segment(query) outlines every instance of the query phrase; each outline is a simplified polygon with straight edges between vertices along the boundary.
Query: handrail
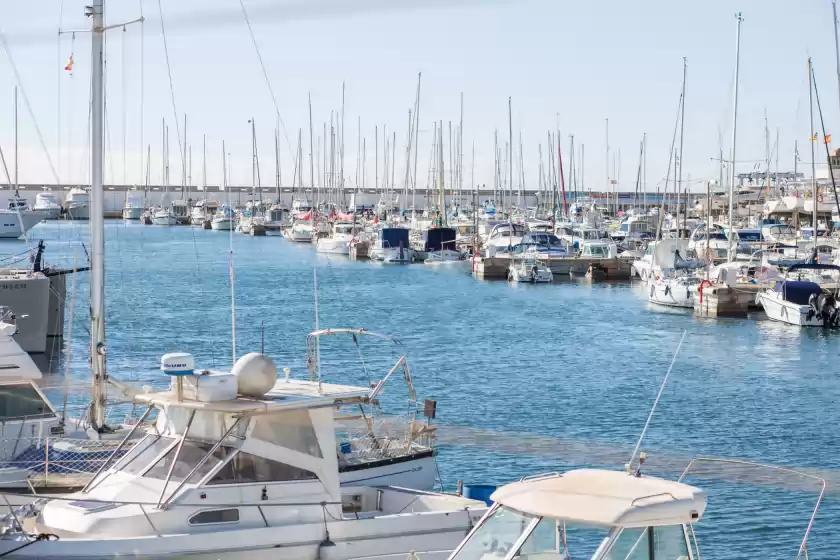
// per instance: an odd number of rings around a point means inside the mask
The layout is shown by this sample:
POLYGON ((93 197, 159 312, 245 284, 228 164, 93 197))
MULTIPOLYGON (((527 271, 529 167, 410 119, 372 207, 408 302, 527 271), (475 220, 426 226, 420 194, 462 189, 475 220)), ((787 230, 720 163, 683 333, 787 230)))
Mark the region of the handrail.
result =
POLYGON ((821 487, 814 509, 810 517, 803 540, 801 542, 796 559, 798 560, 805 551, 807 557, 806 544, 814 523, 820 506, 825 494, 827 487, 826 479, 815 475, 789 468, 770 465, 743 460, 707 457, 700 457, 694 459, 688 464, 678 480, 681 483, 685 477, 693 466, 699 462, 730 464, 743 466, 756 467, 795 475, 811 479, 819 483, 821 487))
POLYGON ((668 492, 659 493, 643 496, 638 497, 632 500, 630 504, 631 507, 635 505, 637 501, 639 501, 662 496, 668 496, 672 499, 676 501, 677 499, 672 493, 668 492))
MULTIPOLYGON (((82 502, 86 504, 96 504, 120 506, 129 505, 157 507, 157 503, 149 502, 114 500, 103 500, 85 497, 81 498, 78 494, 72 495, 55 494, 48 497, 21 493, 0 491, 0 495, 6 499, 13 497, 29 498, 33 501, 43 500, 47 501, 82 502)), ((190 507, 213 508, 252 507, 299 507, 337 505, 343 505, 342 501, 282 502, 261 501, 253 503, 207 503, 179 503, 169 504, 169 507, 190 507)))

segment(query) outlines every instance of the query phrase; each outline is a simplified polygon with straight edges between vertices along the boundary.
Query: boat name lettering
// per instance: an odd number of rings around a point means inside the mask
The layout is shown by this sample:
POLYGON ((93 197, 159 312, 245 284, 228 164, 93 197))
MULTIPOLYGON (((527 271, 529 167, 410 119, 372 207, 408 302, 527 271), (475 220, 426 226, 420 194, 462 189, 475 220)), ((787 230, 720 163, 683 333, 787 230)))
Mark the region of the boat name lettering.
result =
POLYGON ((27 289, 27 284, 25 283, 12 283, 10 284, 4 284, 0 285, 0 289, 5 290, 12 290, 27 289))

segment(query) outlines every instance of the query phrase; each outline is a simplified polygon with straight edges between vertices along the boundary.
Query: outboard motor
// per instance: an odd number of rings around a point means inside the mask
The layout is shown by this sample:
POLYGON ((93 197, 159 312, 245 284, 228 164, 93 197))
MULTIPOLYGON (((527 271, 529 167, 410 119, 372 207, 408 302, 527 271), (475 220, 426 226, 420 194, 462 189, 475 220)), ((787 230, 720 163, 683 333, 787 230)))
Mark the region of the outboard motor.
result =
POLYGON ((822 321, 823 328, 833 328, 838 326, 838 320, 840 320, 840 310, 838 310, 835 295, 825 292, 819 295, 813 294, 809 299, 809 310, 808 317, 809 319, 815 316, 822 321))

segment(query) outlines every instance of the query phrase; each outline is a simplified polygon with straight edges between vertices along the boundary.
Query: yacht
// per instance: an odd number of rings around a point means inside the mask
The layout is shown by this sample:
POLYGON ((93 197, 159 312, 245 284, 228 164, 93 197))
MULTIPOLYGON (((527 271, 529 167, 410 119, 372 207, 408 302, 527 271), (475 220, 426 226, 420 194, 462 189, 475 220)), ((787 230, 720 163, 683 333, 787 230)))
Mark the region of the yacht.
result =
POLYGON ((14 553, 16 557, 48 557, 75 558, 112 557, 167 557, 312 559, 329 558, 340 560, 379 555, 404 555, 453 549, 488 510, 486 503, 461 497, 383 485, 340 486, 336 424, 337 409, 372 403, 382 390, 387 377, 372 388, 324 383, 318 380, 276 379, 276 365, 260 353, 229 374, 191 372, 190 355, 172 354, 162 360, 163 371, 172 377, 168 391, 126 391, 133 403, 157 414, 154 424, 127 454, 120 447, 83 490, 64 497, 55 496, 19 508, 6 518, 19 521, 20 530, 6 530, 0 540, 0 554, 14 553), (21 527, 56 537, 29 542, 21 527))
POLYGON ((685 254, 687 250, 688 240, 682 239, 668 239, 649 243, 643 256, 632 263, 632 270, 644 283, 652 280, 661 273, 662 269, 666 269, 671 268, 677 253, 681 254, 685 254))
POLYGON ((536 284, 553 282, 553 274, 550 267, 538 259, 531 255, 511 262, 508 271, 508 281, 512 283, 529 283, 536 284))
POLYGON ((371 244, 368 249, 368 255, 370 260, 387 264, 407 264, 415 261, 415 251, 410 247, 409 230, 405 228, 395 227, 384 227, 377 232, 377 237, 371 244))
POLYGON ((590 259, 612 259, 618 257, 618 249, 616 243, 607 239, 600 239, 598 240, 589 240, 581 241, 579 254, 581 258, 590 259))
POLYGON ((141 217, 145 209, 145 196, 135 193, 127 193, 122 213, 122 218, 125 220, 140 220, 141 217))
POLYGON ((68 218, 74 220, 86 220, 90 219, 90 193, 86 190, 79 187, 72 187, 68 193, 65 200, 65 211, 68 218))
POLYGON ((191 209, 187 201, 183 200, 173 200, 170 205, 171 213, 175 220, 175 225, 190 225, 191 209))
POLYGON ((314 232, 313 222, 311 220, 295 220, 291 228, 287 228, 285 232, 286 238, 291 241, 301 243, 312 243, 314 232))
MULTIPOLYGON (((829 328, 840 327, 840 309, 837 290, 823 289, 820 284, 811 280, 794 280, 789 278, 792 273, 802 270, 809 270, 840 273, 840 266, 824 264, 794 264, 787 269, 784 279, 776 281, 775 285, 757 293, 756 300, 763 308, 769 319, 797 326, 811 326, 829 328)), ((832 281, 836 284, 839 278, 835 276, 832 281)))
POLYGON ((457 248, 457 232, 454 228, 448 227, 433 227, 422 232, 418 241, 414 245, 416 258, 425 261, 440 263, 449 261, 458 262, 462 260, 463 254, 457 248))
POLYGON ((36 193, 35 202, 32 208, 33 212, 42 216, 46 220, 54 220, 59 218, 61 214, 62 208, 55 194, 48 191, 36 193))
POLYGON ((206 220, 211 220, 216 213, 220 205, 218 202, 201 199, 192 207, 190 215, 190 225, 202 225, 206 220))
POLYGON ((23 236, 36 225, 45 219, 43 215, 30 210, 16 210, 0 209, 0 239, 16 239, 23 236))
POLYGON ((540 259, 555 259, 569 257, 570 253, 564 240, 550 233, 537 233, 533 232, 524 235, 520 243, 514 247, 512 251, 514 255, 528 254, 532 254, 540 259))
POLYGON ((521 243, 522 239, 525 234, 524 226, 517 223, 502 222, 493 226, 488 235, 484 245, 494 247, 498 249, 505 249, 510 248, 521 243))
POLYGON ((213 216, 211 222, 211 227, 213 230, 224 231, 231 231, 234 227, 235 214, 231 208, 226 205, 222 205, 217 210, 213 216))
POLYGON ((155 210, 152 216, 152 222, 154 225, 165 226, 172 226, 177 224, 177 219, 173 213, 171 207, 162 207, 155 210))
POLYGON ((354 222, 337 221, 332 224, 331 233, 328 237, 320 237, 316 239, 315 246, 318 253, 330 254, 349 255, 349 249, 350 243, 354 238, 358 231, 358 227, 354 222))
POLYGON ((643 235, 649 235, 655 233, 655 229, 650 222, 651 217, 643 215, 634 215, 629 217, 619 224, 618 228, 610 233, 610 236, 617 241, 623 240, 628 237, 643 235))

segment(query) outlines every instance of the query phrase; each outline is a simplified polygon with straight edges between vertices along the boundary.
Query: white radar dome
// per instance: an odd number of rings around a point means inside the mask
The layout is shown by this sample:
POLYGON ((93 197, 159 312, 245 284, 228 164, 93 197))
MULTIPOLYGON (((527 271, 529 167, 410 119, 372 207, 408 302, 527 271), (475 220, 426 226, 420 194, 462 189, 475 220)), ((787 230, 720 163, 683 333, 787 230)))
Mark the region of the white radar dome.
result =
POLYGON ((277 364, 269 357, 261 353, 251 352, 239 358, 230 372, 237 377, 238 394, 257 398, 261 398, 274 387, 277 379, 277 364))
POLYGON ((191 354, 178 352, 179 353, 169 353, 162 356, 160 369, 165 373, 169 375, 188 375, 192 374, 195 368, 195 363, 194 358, 191 354))

